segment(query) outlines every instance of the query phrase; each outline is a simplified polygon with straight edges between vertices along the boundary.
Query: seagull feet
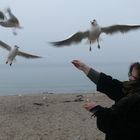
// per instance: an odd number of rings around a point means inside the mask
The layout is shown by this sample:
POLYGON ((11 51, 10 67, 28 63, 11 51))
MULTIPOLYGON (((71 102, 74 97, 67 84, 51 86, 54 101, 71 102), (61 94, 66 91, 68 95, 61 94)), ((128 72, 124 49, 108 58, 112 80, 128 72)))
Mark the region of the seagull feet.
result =
POLYGON ((8 61, 6 61, 6 64, 8 64, 8 61))
POLYGON ((12 63, 10 63, 10 66, 12 66, 12 63))
POLYGON ((90 45, 89 51, 91 52, 92 48, 91 50, 91 46, 90 45))
POLYGON ((100 49, 100 45, 98 43, 98 49, 100 49))

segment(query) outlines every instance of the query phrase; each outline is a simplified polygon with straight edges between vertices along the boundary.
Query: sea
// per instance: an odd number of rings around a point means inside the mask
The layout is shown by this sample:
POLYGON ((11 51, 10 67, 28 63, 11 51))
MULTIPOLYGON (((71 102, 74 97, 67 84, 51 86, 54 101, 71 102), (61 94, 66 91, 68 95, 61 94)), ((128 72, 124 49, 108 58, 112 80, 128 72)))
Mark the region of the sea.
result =
MULTIPOLYGON (((96 91, 96 85, 81 71, 75 68, 72 64, 62 63, 49 63, 51 64, 45 63, 40 64, 36 63, 30 64, 22 63, 24 64, 14 64, 10 67, 9 65, 3 64, 0 65, 0 96, 15 95, 31 94, 48 93, 67 93, 65 94, 74 93, 95 93, 96 91)), ((98 63, 90 64, 91 67, 96 70, 100 72, 103 72, 109 75, 118 80, 123 81, 128 80, 128 71, 130 63, 128 62, 110 62, 102 63, 104 62, 100 62, 98 63)))

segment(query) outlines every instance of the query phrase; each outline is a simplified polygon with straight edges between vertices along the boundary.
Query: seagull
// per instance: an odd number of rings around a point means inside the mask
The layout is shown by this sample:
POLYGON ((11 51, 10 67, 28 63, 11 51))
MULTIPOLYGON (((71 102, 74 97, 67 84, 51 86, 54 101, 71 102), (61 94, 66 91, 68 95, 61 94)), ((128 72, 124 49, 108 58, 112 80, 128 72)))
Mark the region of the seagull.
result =
POLYGON ((20 26, 19 20, 15 17, 13 13, 12 13, 10 8, 7 8, 6 11, 8 14, 9 18, 7 18, 7 19, 0 22, 0 25, 4 27, 11 28, 13 28, 13 34, 16 35, 17 35, 16 29, 18 29, 16 28, 20 29, 24 28, 20 26))
POLYGON ((111 35, 119 32, 122 33, 126 33, 132 30, 140 29, 140 25, 113 25, 105 27, 101 27, 97 22, 95 19, 92 21, 91 22, 91 28, 88 30, 82 32, 82 31, 77 32, 71 36, 64 40, 55 42, 50 42, 51 45, 52 43, 52 45, 57 47, 68 46, 74 43, 80 43, 83 39, 87 39, 88 40, 90 44, 90 49, 89 49, 91 52, 91 43, 93 43, 97 41, 99 50, 100 48, 100 43, 99 45, 100 36, 102 33, 109 34, 111 35))
POLYGON ((13 48, 11 47, 7 44, 1 41, 0 42, 0 47, 1 47, 9 51, 8 58, 7 56, 6 64, 10 63, 8 64, 11 66, 14 59, 15 61, 15 57, 18 55, 21 56, 25 58, 29 58, 27 59, 32 58, 41 58, 41 56, 38 56, 30 54, 20 51, 19 52, 19 48, 16 44, 13 48))

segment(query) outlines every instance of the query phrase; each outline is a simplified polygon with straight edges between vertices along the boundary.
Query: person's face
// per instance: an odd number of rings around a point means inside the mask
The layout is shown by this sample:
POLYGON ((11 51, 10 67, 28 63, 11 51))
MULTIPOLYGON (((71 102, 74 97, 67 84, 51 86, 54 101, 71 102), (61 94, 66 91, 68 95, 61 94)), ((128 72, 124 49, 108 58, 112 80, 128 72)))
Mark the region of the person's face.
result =
POLYGON ((131 74, 132 75, 128 78, 131 80, 136 80, 139 76, 139 72, 137 68, 138 67, 133 67, 131 74))

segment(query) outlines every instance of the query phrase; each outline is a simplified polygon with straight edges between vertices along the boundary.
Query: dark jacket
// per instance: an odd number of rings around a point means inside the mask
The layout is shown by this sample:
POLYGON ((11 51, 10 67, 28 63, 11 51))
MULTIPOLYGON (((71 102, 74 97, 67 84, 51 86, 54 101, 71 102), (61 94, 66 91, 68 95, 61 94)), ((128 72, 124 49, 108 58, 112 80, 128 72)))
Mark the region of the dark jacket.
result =
MULTIPOLYGON (((112 107, 108 108, 103 107, 99 105, 92 109, 91 110, 97 118, 97 128, 106 134, 106 140, 136 140, 140 139, 140 133, 139 135, 140 127, 140 91, 137 92, 133 94, 127 96, 123 91, 124 87, 123 82, 117 80, 112 78, 111 76, 107 76, 106 74, 102 73, 101 72, 97 83, 97 91, 99 91, 106 94, 108 97, 115 101, 115 103, 112 107)), ((92 79, 92 71, 90 71, 88 75, 88 76, 93 82, 94 76, 92 79)))

